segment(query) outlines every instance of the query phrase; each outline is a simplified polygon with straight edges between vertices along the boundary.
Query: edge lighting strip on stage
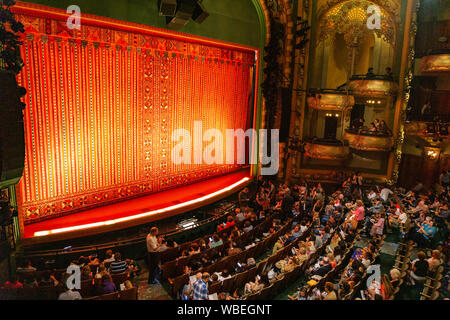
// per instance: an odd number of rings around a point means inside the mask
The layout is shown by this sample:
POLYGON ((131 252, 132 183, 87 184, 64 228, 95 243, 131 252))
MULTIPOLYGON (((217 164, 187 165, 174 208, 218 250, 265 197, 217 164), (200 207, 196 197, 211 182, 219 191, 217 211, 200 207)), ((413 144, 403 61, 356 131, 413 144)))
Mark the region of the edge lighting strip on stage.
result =
MULTIPOLYGON (((24 174, 17 189, 19 213, 24 225, 30 224, 198 182, 241 169, 245 165, 233 164, 173 164, 171 152, 176 144, 172 139, 172 133, 178 129, 186 129, 192 133, 195 121, 202 121, 203 133, 210 129, 218 129, 225 138, 225 129, 249 129, 252 125, 252 116, 256 103, 254 89, 258 49, 248 47, 84 14, 81 18, 81 29, 68 30, 66 22, 69 15, 63 10, 20 2, 13 9, 17 19, 25 26, 21 51, 25 66, 17 78, 19 84, 26 88, 24 119, 26 150, 24 174)), ((222 155, 226 155, 224 142, 222 155)))
POLYGON ((50 230, 34 232, 34 236, 37 237, 44 236, 88 229, 97 227, 113 225, 115 224, 138 219, 179 209, 198 203, 202 202, 232 190, 236 188, 250 180, 248 176, 239 181, 227 187, 222 189, 199 198, 187 201, 182 203, 159 209, 140 214, 125 217, 111 220, 88 224, 73 226, 69 227, 50 230))

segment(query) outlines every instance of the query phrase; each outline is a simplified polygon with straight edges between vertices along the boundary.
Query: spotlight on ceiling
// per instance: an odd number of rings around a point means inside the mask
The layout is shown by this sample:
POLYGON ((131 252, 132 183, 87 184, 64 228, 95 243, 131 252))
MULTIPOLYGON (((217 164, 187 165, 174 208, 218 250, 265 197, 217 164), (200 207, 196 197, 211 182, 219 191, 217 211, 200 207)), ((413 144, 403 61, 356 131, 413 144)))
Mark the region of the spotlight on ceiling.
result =
POLYGON ((159 15, 162 16, 174 16, 176 12, 177 8, 177 0, 159 0, 159 15))

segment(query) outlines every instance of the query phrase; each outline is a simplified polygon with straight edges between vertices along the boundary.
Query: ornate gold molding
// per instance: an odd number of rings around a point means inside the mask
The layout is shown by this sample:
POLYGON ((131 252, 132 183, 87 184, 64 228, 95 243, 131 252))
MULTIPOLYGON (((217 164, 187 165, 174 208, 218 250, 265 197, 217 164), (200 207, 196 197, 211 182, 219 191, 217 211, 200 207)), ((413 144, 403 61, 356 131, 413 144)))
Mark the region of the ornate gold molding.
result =
POLYGON ((350 80, 348 87, 354 95, 368 97, 378 97, 395 96, 398 91, 398 86, 396 82, 385 80, 376 80, 378 79, 370 80, 366 79, 362 80, 350 80))
POLYGON ((391 151, 394 144, 392 137, 382 136, 375 136, 361 135, 350 133, 346 131, 344 134, 344 140, 348 141, 350 148, 357 150, 368 151, 381 151, 386 152, 391 151))
POLYGON ((308 107, 319 110, 332 111, 344 111, 348 108, 353 107, 355 103, 355 99, 352 95, 338 94, 324 93, 320 93, 313 97, 307 98, 308 107))
POLYGON ((446 72, 450 72, 450 53, 445 53, 447 54, 441 54, 429 55, 422 58, 421 63, 421 72, 423 73, 446 72))
POLYGON ((343 161, 348 159, 350 155, 350 150, 348 146, 339 146, 327 145, 311 143, 307 143, 305 146, 305 155, 313 159, 332 160, 339 160, 343 161))

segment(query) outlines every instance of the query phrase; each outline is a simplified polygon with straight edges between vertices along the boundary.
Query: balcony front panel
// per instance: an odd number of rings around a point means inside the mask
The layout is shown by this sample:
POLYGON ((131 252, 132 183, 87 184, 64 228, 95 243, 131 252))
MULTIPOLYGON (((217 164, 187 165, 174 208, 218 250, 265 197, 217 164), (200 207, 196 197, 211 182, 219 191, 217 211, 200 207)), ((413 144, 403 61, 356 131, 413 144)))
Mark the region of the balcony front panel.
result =
POLYGON ((355 103, 354 97, 350 95, 339 94, 325 93, 326 94, 321 93, 316 95, 315 97, 309 97, 307 100, 309 107, 314 109, 328 111, 343 111, 348 108, 353 107, 355 103))
POLYGON ((305 155, 310 158, 314 159, 329 160, 345 160, 349 158, 350 154, 350 150, 348 146, 330 145, 319 144, 310 142, 305 145, 305 155))
POLYGON ((365 97, 370 97, 374 98, 378 97, 395 96, 398 91, 398 86, 395 82, 387 80, 373 79, 359 79, 355 80, 350 80, 348 86, 353 95, 365 97))
POLYGON ((357 150, 368 151, 379 151, 386 152, 391 150, 393 146, 393 138, 390 136, 365 135, 361 135, 356 133, 352 133, 347 131, 344 134, 344 140, 348 141, 350 148, 357 150))
POLYGON ((421 72, 424 73, 448 72, 450 72, 450 53, 442 53, 444 54, 439 54, 424 56, 421 61, 421 72))

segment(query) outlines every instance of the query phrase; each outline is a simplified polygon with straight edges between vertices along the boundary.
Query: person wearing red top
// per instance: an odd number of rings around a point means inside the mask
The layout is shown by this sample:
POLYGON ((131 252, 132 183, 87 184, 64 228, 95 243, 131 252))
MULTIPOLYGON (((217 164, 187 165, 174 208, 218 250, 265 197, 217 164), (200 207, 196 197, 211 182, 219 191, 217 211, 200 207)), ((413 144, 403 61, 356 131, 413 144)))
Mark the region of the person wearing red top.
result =
POLYGON ((362 225, 364 220, 365 215, 365 211, 363 203, 361 200, 357 200, 356 202, 356 206, 357 208, 354 212, 355 218, 358 223, 358 227, 359 229, 362 225))
POLYGON ((21 283, 16 279, 10 279, 10 281, 6 281, 4 286, 0 289, 21 289, 23 288, 23 284, 21 283))
POLYGON ((235 225, 235 221, 232 216, 230 216, 227 218, 227 222, 223 225, 219 225, 219 231, 221 231, 228 228, 233 227, 235 225))

